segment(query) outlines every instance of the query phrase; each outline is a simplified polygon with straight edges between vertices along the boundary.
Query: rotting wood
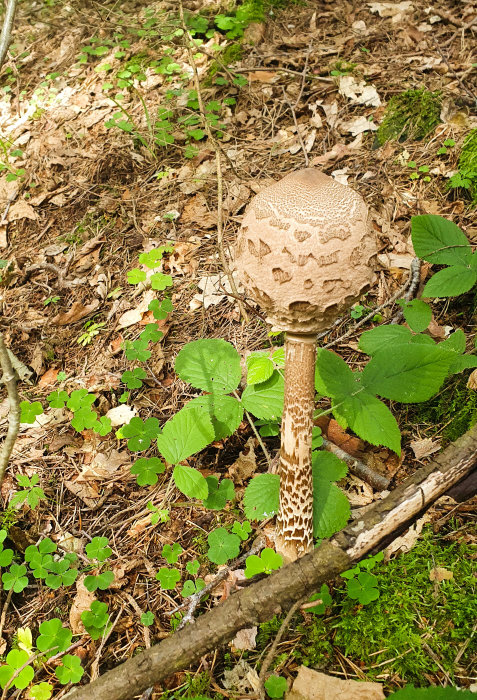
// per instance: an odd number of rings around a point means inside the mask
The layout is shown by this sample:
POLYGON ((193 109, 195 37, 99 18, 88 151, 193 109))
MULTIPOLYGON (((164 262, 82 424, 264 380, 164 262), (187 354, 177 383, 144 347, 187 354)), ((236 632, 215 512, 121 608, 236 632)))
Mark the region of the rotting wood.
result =
POLYGON ((287 611, 298 600, 314 591, 326 581, 331 579, 397 535, 402 526, 416 519, 440 497, 477 467, 477 425, 444 450, 438 457, 400 485, 384 499, 373 506, 363 515, 311 553, 286 566, 268 578, 260 581, 230 596, 225 602, 198 618, 196 622, 108 672, 89 685, 72 690, 65 698, 70 700, 130 700, 146 688, 195 663, 206 653, 223 645, 233 638, 239 629, 259 624, 287 611))

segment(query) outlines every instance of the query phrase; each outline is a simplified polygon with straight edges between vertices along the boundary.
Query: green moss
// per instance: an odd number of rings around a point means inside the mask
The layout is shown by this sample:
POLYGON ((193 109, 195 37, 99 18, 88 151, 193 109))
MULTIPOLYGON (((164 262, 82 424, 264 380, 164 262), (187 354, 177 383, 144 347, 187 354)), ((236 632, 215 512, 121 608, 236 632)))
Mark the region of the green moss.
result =
POLYGON ((410 405, 407 409, 405 423, 412 425, 417 424, 434 428, 444 424, 441 433, 443 446, 454 441, 477 423, 477 392, 467 388, 468 372, 463 375, 457 375, 448 380, 444 387, 438 395, 426 402, 410 405))
POLYGON ((435 128, 440 121, 441 97, 439 92, 431 92, 425 89, 408 90, 391 98, 386 110, 384 118, 377 132, 378 143, 381 145, 390 140, 397 140, 401 142, 407 140, 418 140, 422 139, 435 128))
POLYGON ((450 188, 463 188, 469 190, 473 206, 477 205, 477 128, 469 133, 464 142, 462 148, 458 163, 458 172, 450 178, 449 185, 450 188))
POLYGON ((452 679, 468 666, 472 655, 468 647, 456 665, 456 654, 471 636, 474 622, 472 611, 477 603, 476 582, 473 574, 472 547, 463 541, 451 541, 454 524, 449 522, 449 531, 436 536, 430 527, 425 529, 422 538, 412 551, 372 570, 379 580, 380 597, 370 605, 363 607, 357 606, 348 597, 341 603, 341 612, 333 626, 335 630, 334 644, 353 660, 367 666, 367 678, 374 679, 386 672, 418 686, 429 685, 425 674, 439 674, 440 670, 432 656, 432 651, 443 669, 452 679), (442 567, 453 573, 453 579, 439 583, 430 581, 429 572, 433 567, 442 567))
POLYGON ((312 625, 300 624, 296 629, 297 632, 303 634, 299 646, 294 649, 292 653, 297 662, 303 665, 318 668, 327 668, 333 658, 333 646, 331 642, 329 626, 325 622, 324 618, 317 616, 312 625))

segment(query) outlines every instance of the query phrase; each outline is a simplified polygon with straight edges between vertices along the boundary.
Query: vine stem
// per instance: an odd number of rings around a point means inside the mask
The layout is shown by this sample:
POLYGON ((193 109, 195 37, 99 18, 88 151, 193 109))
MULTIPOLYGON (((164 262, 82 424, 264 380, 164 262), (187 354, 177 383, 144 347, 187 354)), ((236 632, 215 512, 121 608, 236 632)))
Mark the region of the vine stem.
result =
MULTIPOLYGON (((186 41, 186 45, 188 56, 193 72, 193 76, 203 127, 212 146, 215 152, 217 177, 217 195, 218 199, 217 208, 217 245, 221 264, 229 282, 232 293, 237 297, 239 296, 236 284, 225 255, 223 235, 223 180, 221 158, 221 150, 212 132, 208 122, 203 99, 197 67, 194 57, 192 47, 196 48, 185 23, 183 1, 179 0, 179 12, 183 30, 186 41)), ((237 301, 242 319, 247 323, 249 319, 242 301, 237 301)))

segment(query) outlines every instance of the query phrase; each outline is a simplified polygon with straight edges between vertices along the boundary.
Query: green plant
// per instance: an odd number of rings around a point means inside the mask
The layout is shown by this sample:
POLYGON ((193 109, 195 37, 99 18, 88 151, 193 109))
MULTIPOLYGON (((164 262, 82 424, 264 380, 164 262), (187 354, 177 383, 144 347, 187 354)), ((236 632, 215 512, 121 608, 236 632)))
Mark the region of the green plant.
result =
POLYGON ((6 657, 6 663, 0 667, 0 686, 4 689, 12 686, 21 690, 25 689, 30 683, 34 676, 34 669, 29 665, 25 665, 29 659, 29 655, 26 651, 20 650, 11 650, 6 657), (11 682, 12 676, 23 667, 24 667, 11 682))
POLYGON ((422 179, 423 182, 430 182, 431 178, 428 174, 430 169, 428 165, 423 165, 418 167, 415 161, 408 161, 406 165, 414 171, 410 175, 410 180, 417 180, 421 178, 421 174, 423 176, 422 179))
POLYGON ((96 323, 92 321, 88 321, 84 326, 84 331, 77 339, 77 343, 84 347, 92 342, 93 338, 99 334, 100 330, 106 323, 96 323))
POLYGON ((440 155, 445 155, 448 153, 448 149, 454 147, 455 145, 455 140, 451 138, 449 138, 444 141, 442 146, 438 149, 437 154, 440 155))
POLYGON ((282 676, 272 675, 265 681, 264 686, 266 691, 270 698, 282 698, 287 689, 287 680, 282 676))
POLYGON ((237 557, 239 553, 241 540, 237 535, 230 533, 224 528, 222 527, 211 532, 208 536, 208 540, 209 548, 207 552, 207 556, 211 562, 220 565, 224 564, 228 561, 237 557))
POLYGON ((160 583, 162 589, 167 590, 174 590, 181 577, 180 570, 173 568, 171 569, 166 567, 162 567, 156 574, 156 578, 160 583))
POLYGON ((449 180, 448 187, 452 189, 460 188, 468 190, 470 194, 472 203, 474 207, 477 202, 477 129, 473 129, 468 135, 463 143, 458 163, 458 172, 451 176, 449 180))
POLYGON ((90 609, 81 613, 81 618, 86 630, 93 640, 99 639, 108 630, 110 617, 107 611, 109 606, 105 603, 96 600, 91 603, 90 609))
POLYGON ((9 505, 12 508, 16 508, 26 502, 31 509, 36 508, 41 500, 46 500, 45 494, 42 488, 36 485, 39 483, 39 477, 36 473, 30 477, 23 475, 16 475, 15 477, 18 483, 23 489, 15 494, 11 499, 9 505))
POLYGON ((82 668, 80 658, 74 655, 66 654, 62 659, 62 664, 55 669, 55 674, 63 686, 69 683, 78 683, 81 679, 85 670, 82 668))
POLYGON ((68 629, 62 626, 61 620, 57 618, 52 619, 42 622, 39 626, 40 635, 35 642, 38 650, 43 652, 47 658, 67 649, 70 646, 72 638, 72 632, 68 629))
POLYGON ((379 597, 378 578, 368 572, 375 566, 377 562, 382 561, 384 557, 383 552, 379 552, 378 554, 360 562, 352 569, 342 573, 341 576, 346 579, 347 593, 351 600, 357 600, 362 605, 366 605, 375 600, 379 597))
POLYGON ((283 563, 283 557, 272 549, 266 548, 261 552, 260 556, 254 555, 248 556, 246 560, 245 577, 250 578, 258 574, 271 574, 272 571, 279 569, 283 563))
POLYGON ((431 92, 423 88, 418 90, 411 89, 392 97, 388 105, 382 122, 377 132, 377 138, 380 145, 391 139, 397 140, 401 142, 409 139, 416 140, 422 139, 435 128, 440 121, 441 97, 439 92, 431 92))

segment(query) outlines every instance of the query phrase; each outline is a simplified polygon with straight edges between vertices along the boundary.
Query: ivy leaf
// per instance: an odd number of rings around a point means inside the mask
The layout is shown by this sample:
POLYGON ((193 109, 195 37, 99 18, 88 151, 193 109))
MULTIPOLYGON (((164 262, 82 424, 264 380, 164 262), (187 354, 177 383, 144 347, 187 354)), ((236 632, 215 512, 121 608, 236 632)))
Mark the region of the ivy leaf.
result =
POLYGON ((350 427, 358 436, 374 445, 383 445, 388 447, 399 455, 401 451, 401 434, 396 420, 388 407, 372 394, 363 390, 333 402, 333 414, 343 428, 350 427))
POLYGON ((237 557, 240 550, 240 538, 236 535, 230 533, 224 528, 217 528, 208 535, 208 540, 209 548, 207 554, 210 561, 219 565, 225 564, 228 561, 237 557))
POLYGON ((63 686, 69 683, 78 683, 82 678, 84 671, 81 665, 81 662, 78 656, 67 654, 62 658, 62 664, 55 669, 55 674, 63 686))
POLYGON ((274 370, 274 364, 267 354, 256 352, 251 354, 246 358, 247 372, 247 383, 251 385, 263 382, 270 378, 274 370))
POLYGON ((426 401, 438 391, 447 375, 452 359, 451 354, 441 350, 438 346, 415 344, 408 345, 396 345, 391 348, 383 348, 377 352, 363 370, 361 377, 362 384, 369 391, 387 398, 405 403, 426 401))
POLYGON ((284 379, 276 369, 268 380, 259 384, 251 385, 247 385, 242 394, 241 400, 244 408, 255 416, 260 419, 271 420, 276 421, 281 415, 283 411, 284 389, 284 379))
POLYGON ((165 464, 158 458, 153 457, 151 458, 140 458, 131 466, 130 470, 131 474, 136 475, 136 481, 139 486, 153 485, 157 483, 158 479, 158 474, 162 474, 165 470, 165 464))
POLYGON ((422 215, 411 217, 411 234, 413 246, 417 256, 432 263, 451 265, 468 265, 472 254, 472 250, 467 238, 460 228, 451 221, 437 215, 422 215))
POLYGON ((477 270, 461 265, 453 265, 453 266, 443 269, 434 274, 426 284, 423 291, 423 296, 434 297, 440 297, 457 296, 465 293, 472 289, 477 281, 477 270))
POLYGON ((181 577, 180 571, 174 568, 172 569, 166 567, 162 567, 156 574, 156 578, 160 583, 162 589, 167 590, 171 590, 175 588, 177 584, 181 577))
POLYGON ((262 520, 270 517, 278 513, 279 507, 279 476, 276 474, 259 474, 251 480, 245 490, 243 502, 245 515, 250 520, 262 520))
POLYGON ((401 306, 405 320, 413 331, 418 332, 424 331, 428 327, 432 317, 432 309, 427 303, 419 299, 414 299, 410 301, 400 300, 397 303, 401 306))
POLYGON ((221 440, 233 434, 239 426, 243 418, 243 408, 241 404, 235 397, 216 394, 207 394, 193 399, 186 404, 183 410, 194 409, 198 409, 208 412, 215 434, 215 441, 221 440))
POLYGON ((313 522, 314 536, 320 538, 328 538, 343 528, 347 523, 350 516, 350 505, 346 496, 333 482, 343 478, 347 472, 347 465, 334 454, 323 451, 314 451, 312 455, 313 487, 313 522))
POLYGON ((204 476, 197 470, 187 466, 178 464, 174 467, 173 474, 173 479, 176 486, 181 492, 189 498, 205 499, 208 494, 208 485, 204 476))
POLYGON ((233 483, 230 479, 222 479, 219 486, 218 477, 210 476, 206 478, 208 488, 208 497, 202 501, 205 508, 216 510, 220 510, 224 509, 227 501, 235 498, 235 491, 233 483))
POLYGON ((46 657, 49 658, 57 653, 65 650, 70 646, 72 637, 72 632, 68 629, 62 626, 61 620, 57 618, 53 618, 40 624, 39 628, 40 636, 37 638, 36 645, 39 651, 45 652, 46 657))
POLYGON ((166 560, 169 564, 173 564, 177 563, 180 555, 183 551, 182 546, 177 542, 172 545, 168 544, 164 545, 162 551, 162 555, 166 560))
MULTIPOLYGON (((162 432, 157 439, 158 450, 169 464, 176 464, 186 459, 195 453, 199 451, 215 440, 215 433, 207 410, 199 408, 190 408, 184 407, 169 420, 164 426, 162 432)), ((208 494, 205 493, 201 498, 205 498, 208 494)))
POLYGON ((265 681, 264 686, 266 691, 270 698, 282 698, 287 689, 287 681, 283 676, 272 675, 265 681))
POLYGON ((108 538, 104 537, 94 537, 91 542, 86 545, 85 550, 87 555, 90 559, 94 559, 98 561, 103 562, 111 556, 112 552, 111 548, 108 546, 108 538))
POLYGON ((332 598, 329 592, 329 588, 326 584, 322 584, 321 588, 319 592, 313 594, 310 598, 310 602, 317 601, 317 605, 310 607, 305 608, 309 612, 320 615, 324 614, 326 610, 332 603, 332 598))
POLYGON ((175 369, 180 378, 198 388, 212 394, 228 394, 238 387, 241 377, 240 356, 231 344, 221 339, 201 339, 189 343, 183 347, 177 356, 175 363, 175 369))
POLYGON ((149 448, 152 442, 159 435, 159 420, 153 417, 148 417, 144 423, 139 417, 133 417, 129 423, 122 427, 122 435, 126 438, 128 438, 128 448, 132 451, 143 451, 149 448))

